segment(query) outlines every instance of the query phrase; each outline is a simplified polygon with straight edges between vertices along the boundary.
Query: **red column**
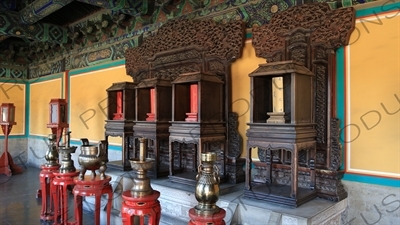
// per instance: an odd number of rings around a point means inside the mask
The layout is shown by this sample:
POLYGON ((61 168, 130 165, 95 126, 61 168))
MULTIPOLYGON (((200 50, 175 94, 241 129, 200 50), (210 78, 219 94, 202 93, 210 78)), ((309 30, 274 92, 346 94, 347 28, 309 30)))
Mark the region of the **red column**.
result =
POLYGON ((198 84, 191 84, 190 87, 190 112, 185 114, 187 115, 187 118, 184 120, 189 121, 197 121, 198 119, 198 84))
POLYGON ((118 120, 123 119, 122 108, 122 91, 117 91, 117 112, 115 113, 114 114, 113 120, 118 120))
POLYGON ((155 88, 151 88, 150 91, 150 113, 147 113, 147 116, 146 121, 155 121, 155 88))

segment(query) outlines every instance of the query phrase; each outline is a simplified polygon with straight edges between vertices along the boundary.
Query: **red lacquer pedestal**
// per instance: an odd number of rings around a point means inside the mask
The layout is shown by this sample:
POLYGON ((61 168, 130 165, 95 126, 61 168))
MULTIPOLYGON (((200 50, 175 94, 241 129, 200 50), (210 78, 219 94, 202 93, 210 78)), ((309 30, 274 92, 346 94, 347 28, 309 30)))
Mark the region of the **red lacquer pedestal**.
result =
POLYGON ((93 225, 100 225, 101 198, 103 194, 108 194, 107 211, 107 225, 110 225, 110 219, 112 203, 113 192, 112 187, 110 184, 111 178, 110 176, 106 176, 106 178, 102 179, 98 176, 95 177, 93 180, 90 175, 86 175, 83 180, 79 180, 78 177, 74 178, 75 186, 73 190, 74 195, 75 211, 75 215, 76 225, 83 225, 82 220, 82 198, 85 196, 95 196, 95 212, 94 216, 95 216, 93 225))
POLYGON ((39 190, 38 191, 37 197, 42 199, 42 207, 40 216, 41 220, 48 221, 53 221, 54 219, 54 204, 53 197, 50 191, 51 191, 53 184, 54 172, 58 172, 60 165, 51 166, 43 165, 41 167, 41 171, 39 175, 40 181, 40 185, 41 189, 39 190))
POLYGON ((53 225, 75 225, 75 222, 68 222, 68 194, 67 190, 68 186, 73 186, 75 185, 74 181, 74 177, 76 177, 79 175, 79 171, 74 172, 66 173, 58 173, 54 172, 53 185, 51 188, 51 193, 53 197, 54 203, 54 216, 55 220, 53 225))
POLYGON ((161 207, 159 201, 157 200, 160 195, 160 192, 154 190, 152 194, 147 196, 139 197, 132 197, 130 189, 129 191, 124 191, 122 197, 123 197, 123 201, 121 210, 122 218, 123 225, 130 225, 134 224, 134 216, 138 216, 140 219, 139 225, 144 225, 144 217, 148 215, 148 221, 147 225, 158 225, 160 221, 161 215, 161 207))
POLYGON ((189 216, 191 219, 188 224, 189 225, 225 225, 225 221, 223 220, 226 214, 226 212, 224 209, 220 209, 220 211, 219 212, 208 216, 200 215, 196 213, 194 208, 191 208, 189 211, 189 216))

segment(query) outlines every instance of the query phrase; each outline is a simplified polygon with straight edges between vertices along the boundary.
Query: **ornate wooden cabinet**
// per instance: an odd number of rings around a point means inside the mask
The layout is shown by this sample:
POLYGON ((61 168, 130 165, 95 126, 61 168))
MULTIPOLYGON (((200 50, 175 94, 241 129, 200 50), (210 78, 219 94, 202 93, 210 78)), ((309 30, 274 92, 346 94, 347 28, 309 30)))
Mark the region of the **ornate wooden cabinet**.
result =
MULTIPOLYGON (((338 201, 348 196, 340 181, 343 173, 340 169, 341 149, 339 138, 339 121, 335 116, 334 91, 336 75, 335 50, 339 47, 347 44, 351 33, 354 29, 355 20, 353 8, 343 8, 332 11, 327 3, 315 3, 293 7, 274 15, 269 23, 253 29, 253 46, 258 57, 265 58, 271 64, 292 60, 313 73, 315 77, 315 95, 313 99, 316 105, 312 108, 314 117, 312 122, 315 126, 316 156, 315 155, 316 188, 318 196, 332 200, 338 201)), ((265 113, 260 116, 253 117, 248 131, 249 141, 249 147, 257 146, 260 162, 252 162, 251 149, 247 149, 246 178, 246 196, 251 197, 256 197, 260 185, 266 187, 271 180, 275 183, 285 185, 297 182, 299 187, 308 188, 312 177, 312 163, 309 155, 300 153, 296 160, 293 152, 289 155, 285 153, 276 154, 269 152, 268 148, 274 150, 282 146, 262 146, 254 144, 253 139, 258 133, 267 132, 270 125, 265 121, 264 125, 265 129, 261 126, 253 126, 252 123, 259 123, 266 118, 265 113), (296 161, 300 167, 296 170, 293 165, 296 161)), ((292 135, 289 133, 285 135, 277 135, 272 139, 276 141, 283 137, 287 138, 292 135)), ((315 136, 309 128, 309 133, 301 136, 300 141, 304 137, 311 138, 315 136)), ((295 129, 297 135, 305 129, 300 126, 295 129)), ((252 92, 253 96, 263 95, 263 91, 259 92, 252 92)), ((279 203, 295 206, 299 205, 292 203, 288 204, 279 199, 279 203)), ((308 90, 300 85, 300 92, 308 90)), ((270 96, 264 101, 271 101, 274 96, 270 96)), ((265 85, 267 84, 255 82, 254 85, 265 85)), ((268 83, 266 90, 271 88, 268 83)), ((298 99, 301 104, 305 101, 298 99)), ((258 108, 252 108, 253 112, 258 108)), ((276 118, 282 121, 282 117, 276 118)))
MULTIPOLYGON (((198 164, 198 154, 195 139, 216 136, 218 140, 212 144, 207 139, 207 144, 199 143, 202 147, 207 145, 207 149, 219 152, 219 158, 221 170, 221 174, 231 182, 239 182, 245 179, 241 167, 244 163, 238 159, 241 154, 238 142, 239 141, 236 123, 237 119, 231 111, 230 63, 240 57, 244 41, 244 23, 240 21, 234 21, 224 24, 218 24, 210 19, 198 20, 179 19, 170 20, 161 27, 156 34, 146 37, 141 46, 127 50, 126 55, 126 64, 127 74, 131 75, 135 81, 140 82, 150 79, 176 81, 173 85, 176 87, 176 94, 165 102, 164 110, 171 110, 167 112, 163 112, 163 116, 172 115, 172 99, 179 105, 175 105, 173 118, 169 118, 168 122, 172 121, 171 129, 172 137, 163 125, 163 134, 168 135, 167 141, 161 141, 155 147, 151 157, 157 156, 157 164, 159 169, 166 164, 169 166, 169 174, 176 175, 179 171, 196 172, 198 164), (211 82, 210 85, 218 84, 218 91, 202 86, 197 90, 206 95, 221 96, 220 100, 213 103, 214 108, 207 108, 203 102, 196 113, 194 106, 190 107, 190 84, 206 83, 210 79, 217 82, 211 82), (219 118, 212 122, 215 129, 205 123, 200 125, 199 120, 205 121, 219 118), (186 73, 194 73, 193 77, 198 77, 186 82, 182 80, 191 76, 186 73), (166 162, 164 149, 168 149, 169 156, 166 162), (182 144, 173 144, 170 149, 168 144, 177 141, 182 144), (227 122, 229 118, 236 120, 227 122), (195 138, 190 136, 191 131, 195 138)), ((135 136, 139 136, 138 127, 152 122, 137 118, 135 126, 135 136)), ((138 108, 146 107, 146 113, 152 116, 151 108, 138 102, 138 108)), ((190 180, 194 180, 194 176, 189 176, 190 180)))
POLYGON ((107 119, 105 125, 105 138, 107 142, 109 136, 111 136, 118 137, 116 136, 122 137, 122 155, 121 160, 111 161, 107 162, 107 166, 111 168, 121 169, 124 171, 131 170, 129 159, 133 157, 133 132, 132 128, 134 123, 135 107, 135 89, 136 84, 131 82, 122 82, 118 83, 113 83, 112 86, 107 89, 107 95, 108 93, 107 101, 108 105, 107 110, 107 119))
POLYGON ((215 152, 217 156, 215 164, 218 166, 221 178, 225 179, 225 152, 226 130, 225 123, 223 119, 223 83, 219 77, 215 75, 202 72, 193 72, 179 75, 173 82, 173 98, 172 109, 173 115, 170 128, 169 146, 170 158, 170 172, 169 179, 174 182, 196 185, 197 166, 201 164, 201 153, 208 152, 215 152), (191 148, 187 148, 188 144, 191 148))
MULTIPOLYGON (((261 162, 265 164, 266 169, 265 180, 267 185, 251 185, 250 176, 246 176, 246 189, 245 196, 283 204, 294 207, 304 203, 316 197, 315 184, 315 174, 316 134, 314 122, 314 74, 302 65, 292 61, 265 63, 249 75, 251 79, 251 89, 253 93, 250 104, 250 121, 247 133, 247 159, 252 159, 252 148, 257 147, 258 155, 261 162), (272 168, 273 164, 284 165, 290 168, 291 172, 287 183, 279 183, 274 181, 272 168), (298 171, 301 166, 308 174, 306 187, 298 187, 298 171)), ((247 174, 251 174, 250 166, 247 166, 247 174)))
POLYGON ((134 147, 135 157, 139 159, 139 138, 144 138, 148 139, 147 144, 147 153, 146 157, 155 159, 156 161, 152 170, 148 170, 148 175, 154 177, 159 177, 168 175, 169 171, 168 162, 169 153, 168 152, 168 142, 169 134, 168 129, 170 125, 171 116, 172 88, 170 80, 155 77, 157 78, 144 79, 136 86, 136 114, 135 125, 133 126, 134 136, 134 147))

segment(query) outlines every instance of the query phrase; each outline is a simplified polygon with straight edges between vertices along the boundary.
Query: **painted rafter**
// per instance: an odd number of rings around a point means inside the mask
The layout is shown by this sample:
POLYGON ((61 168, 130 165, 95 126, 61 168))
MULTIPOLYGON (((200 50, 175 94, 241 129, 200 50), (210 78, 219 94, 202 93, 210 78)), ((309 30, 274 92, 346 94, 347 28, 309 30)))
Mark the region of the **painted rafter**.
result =
POLYGON ((0 35, 10 36, 22 38, 26 38, 35 41, 55 43, 59 43, 59 44, 67 42, 67 29, 59 26, 43 23, 37 23, 30 25, 20 24, 20 18, 19 14, 8 10, 7 14, 0 14, 0 35))
POLYGON ((77 0, 77 1, 97 6, 108 9, 112 11, 134 16, 141 15, 145 15, 149 13, 152 13, 152 9, 154 6, 154 0, 144 0, 140 1, 134 0, 77 0))
POLYGON ((51 14, 68 4, 72 2, 74 0, 36 0, 24 8, 19 12, 20 18, 20 22, 23 24, 33 24, 40 20, 41 19, 51 14))

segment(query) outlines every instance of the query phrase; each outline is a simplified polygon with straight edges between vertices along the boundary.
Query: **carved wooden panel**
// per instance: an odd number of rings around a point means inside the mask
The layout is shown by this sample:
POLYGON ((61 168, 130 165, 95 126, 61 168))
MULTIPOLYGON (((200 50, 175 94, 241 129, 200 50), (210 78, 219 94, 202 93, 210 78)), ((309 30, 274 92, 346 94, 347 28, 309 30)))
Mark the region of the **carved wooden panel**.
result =
POLYGON ((145 38, 141 46, 127 50, 125 55, 126 59, 126 67, 127 73, 137 82, 144 78, 149 78, 163 76, 167 73, 171 76, 189 72, 195 72, 192 70, 202 70, 219 74, 226 73, 228 63, 240 57, 243 45, 244 29, 244 23, 241 21, 234 21, 224 24, 218 24, 211 19, 201 20, 175 19, 169 21, 160 28, 155 35, 145 38))
POLYGON ((294 60, 305 66, 316 75, 315 119, 317 134, 317 164, 321 167, 337 170, 340 166, 340 145, 337 140, 339 135, 336 118, 332 118, 332 112, 331 99, 334 94, 332 89, 335 76, 334 64, 335 54, 335 50, 341 46, 348 44, 350 35, 355 27, 355 11, 353 7, 331 10, 328 4, 324 3, 316 3, 312 4, 306 4, 290 8, 273 16, 269 24, 253 28, 253 38, 252 42, 257 56, 267 59, 267 62, 272 62, 290 60, 294 60))
MULTIPOLYGON (((223 118, 219 119, 218 132, 225 134, 228 129, 230 136, 218 140, 223 144, 232 137, 232 146, 239 146, 240 138, 236 137, 231 129, 237 129, 235 121, 228 121, 228 114, 230 103, 230 64, 236 59, 240 58, 244 42, 244 21, 231 21, 227 23, 216 23, 213 19, 193 20, 181 18, 168 21, 154 33, 145 38, 140 46, 127 50, 125 55, 126 61, 126 71, 139 86, 144 83, 148 83, 149 79, 156 78, 174 82, 182 74, 197 72, 211 74, 221 86, 220 91, 221 95, 218 101, 214 101, 217 106, 212 108, 218 111, 218 114, 206 107, 202 107, 201 116, 206 119, 214 118, 214 115, 222 115, 223 118)), ((197 157, 192 145, 178 149, 173 147, 172 151, 177 154, 172 154, 170 161, 171 168, 170 175, 174 172, 176 165, 189 172, 194 172, 197 168, 197 157), (180 158, 175 157, 180 154, 180 158)), ((218 160, 216 164, 220 169, 221 173, 225 174, 226 169, 224 164, 227 154, 231 159, 229 166, 239 171, 242 167, 237 167, 235 157, 239 157, 241 153, 237 147, 227 151, 222 147, 219 151, 215 150, 218 154, 218 160), (223 162, 218 164, 219 160, 223 162)), ((182 129, 188 129, 183 123, 175 126, 179 128, 179 136, 176 141, 180 143, 190 144, 192 139, 198 141, 190 136, 190 140, 185 140, 186 136, 181 133, 182 129)), ((235 182, 245 179, 238 176, 239 172, 235 171, 229 174, 235 182)), ((201 131, 201 135, 205 135, 204 128, 199 129, 197 124, 191 132, 201 131)), ((211 85, 201 86, 205 93, 210 93, 211 85)), ((173 131, 169 128, 170 138, 173 143, 173 131)), ((186 80, 192 76, 184 76, 186 80)), ((201 137, 204 142, 207 138, 201 137)), ((214 87, 213 93, 217 92, 214 87)), ((173 97, 174 101, 179 98, 173 97)))

